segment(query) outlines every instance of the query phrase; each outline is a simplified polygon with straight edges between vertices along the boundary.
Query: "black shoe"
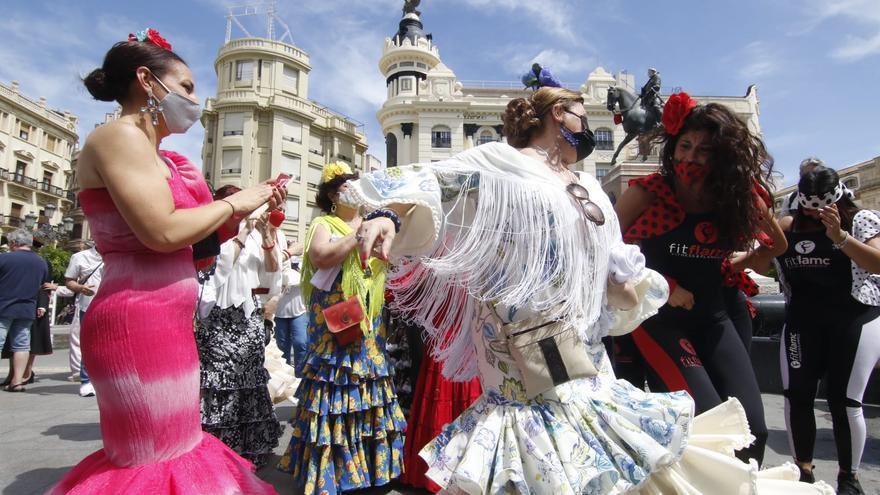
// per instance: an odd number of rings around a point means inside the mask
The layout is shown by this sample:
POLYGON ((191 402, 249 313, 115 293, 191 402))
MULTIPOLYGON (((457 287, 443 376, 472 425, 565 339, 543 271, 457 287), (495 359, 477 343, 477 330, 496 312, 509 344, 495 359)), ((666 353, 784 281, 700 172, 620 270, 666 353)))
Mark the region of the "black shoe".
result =
POLYGON ((26 384, 33 384, 35 381, 35 373, 32 372, 29 378, 22 383, 26 384))
POLYGON ((812 484, 815 483, 815 477, 812 470, 813 466, 812 465, 810 471, 799 465, 798 468, 800 471, 800 476, 799 481, 804 483, 808 483, 812 484))
POLYGON ((837 491, 838 495, 865 495, 865 494, 855 474, 850 472, 843 472, 838 474, 838 480, 837 478, 838 486, 837 491))

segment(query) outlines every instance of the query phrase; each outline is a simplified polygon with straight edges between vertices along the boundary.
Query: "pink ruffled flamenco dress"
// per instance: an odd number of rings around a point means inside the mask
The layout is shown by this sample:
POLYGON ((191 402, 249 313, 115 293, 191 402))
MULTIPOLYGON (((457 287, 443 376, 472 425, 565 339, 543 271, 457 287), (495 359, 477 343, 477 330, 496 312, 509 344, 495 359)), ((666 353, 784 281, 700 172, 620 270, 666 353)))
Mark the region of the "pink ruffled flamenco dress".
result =
MULTIPOLYGON (((199 361, 193 334, 193 320, 198 288, 190 247, 171 253, 161 253, 150 250, 138 240, 120 214, 106 189, 87 189, 80 192, 79 198, 105 263, 102 289, 93 301, 82 323, 81 337, 83 357, 96 391, 104 448, 88 456, 72 469, 49 493, 54 494, 221 494, 277 494, 272 487, 255 476, 253 465, 215 438, 201 431, 199 404, 199 361)), ((180 155, 161 152, 173 175, 168 181, 176 208, 191 208, 210 201, 211 195, 198 169, 180 155)))

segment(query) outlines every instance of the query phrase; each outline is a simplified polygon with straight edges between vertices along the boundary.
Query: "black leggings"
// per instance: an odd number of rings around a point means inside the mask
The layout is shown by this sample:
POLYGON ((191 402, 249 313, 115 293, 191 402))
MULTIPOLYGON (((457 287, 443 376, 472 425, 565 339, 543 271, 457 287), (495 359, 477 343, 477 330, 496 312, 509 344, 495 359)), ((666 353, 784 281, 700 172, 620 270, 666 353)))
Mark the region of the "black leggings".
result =
MULTIPOLYGON (((741 460, 753 458, 762 463, 768 433, 764 417, 764 409, 756 377, 747 351, 739 333, 725 312, 713 317, 693 318, 688 321, 661 315, 651 318, 632 334, 632 344, 644 360, 648 384, 652 391, 668 391, 687 390, 694 400, 697 414, 705 412, 731 397, 737 398, 745 410, 751 431, 757 440, 748 447, 736 453, 741 460)), ((624 342, 620 347, 621 353, 631 344, 624 342)), ((629 370, 631 374, 634 367, 630 365, 629 370)))
MULTIPOLYGON (((619 337, 602 339, 612 362, 616 376, 628 381, 640 389, 644 389, 647 377, 647 372, 645 364, 631 336, 627 335, 619 337)), ((739 288, 731 287, 722 288, 726 310, 747 352, 750 352, 753 333, 753 320, 747 305, 747 297, 739 288)))
POLYGON ((880 355, 880 308, 853 303, 833 305, 826 302, 813 301, 802 304, 792 302, 786 307, 787 319, 780 354, 785 399, 785 413, 791 447, 797 461, 812 462, 816 431, 814 404, 819 379, 826 377, 827 399, 831 416, 839 466, 842 471, 853 472, 858 470, 866 439, 866 427, 861 402, 869 378, 880 355))
POLYGON ((747 352, 750 352, 753 333, 752 317, 747 304, 747 297, 739 288, 733 287, 724 287, 722 290, 724 296, 725 306, 729 317, 734 325, 741 340, 747 352))

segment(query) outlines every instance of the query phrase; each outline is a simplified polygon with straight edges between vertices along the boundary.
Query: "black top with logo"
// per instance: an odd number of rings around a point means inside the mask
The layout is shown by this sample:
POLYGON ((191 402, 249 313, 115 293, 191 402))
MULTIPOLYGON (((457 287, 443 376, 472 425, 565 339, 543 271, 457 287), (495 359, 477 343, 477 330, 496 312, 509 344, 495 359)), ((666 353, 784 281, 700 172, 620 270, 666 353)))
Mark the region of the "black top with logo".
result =
POLYGON ((713 213, 687 213, 682 223, 668 232, 641 240, 641 249, 646 258, 646 265, 664 275, 671 277, 683 288, 694 294, 694 308, 690 311, 665 305, 659 312, 671 316, 697 316, 717 314, 725 310, 722 289, 721 263, 731 252, 729 248, 721 245, 718 241, 718 230, 714 221, 717 216, 713 213))
POLYGON ((832 243, 823 230, 811 232, 785 232, 788 245, 787 252, 776 258, 786 283, 790 287, 791 303, 823 301, 822 307, 827 307, 826 303, 830 301, 847 303, 851 301, 852 272, 850 258, 840 250, 833 248, 832 243))

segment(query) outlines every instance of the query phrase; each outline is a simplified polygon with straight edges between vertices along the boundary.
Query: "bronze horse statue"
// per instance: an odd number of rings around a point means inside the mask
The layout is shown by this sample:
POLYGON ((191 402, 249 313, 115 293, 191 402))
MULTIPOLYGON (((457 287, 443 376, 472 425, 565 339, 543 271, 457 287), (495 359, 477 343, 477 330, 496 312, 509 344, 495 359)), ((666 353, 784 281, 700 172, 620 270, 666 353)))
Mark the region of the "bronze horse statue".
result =
MULTIPOLYGON (((623 148, 634 139, 645 133, 652 131, 661 121, 662 114, 657 114, 653 111, 648 111, 640 105, 638 96, 626 88, 610 86, 607 93, 607 109, 612 112, 619 111, 622 117, 622 123, 626 136, 616 149, 611 161, 612 166, 616 163, 616 159, 623 148)), ((647 160, 647 155, 642 152, 642 161, 647 160)))

